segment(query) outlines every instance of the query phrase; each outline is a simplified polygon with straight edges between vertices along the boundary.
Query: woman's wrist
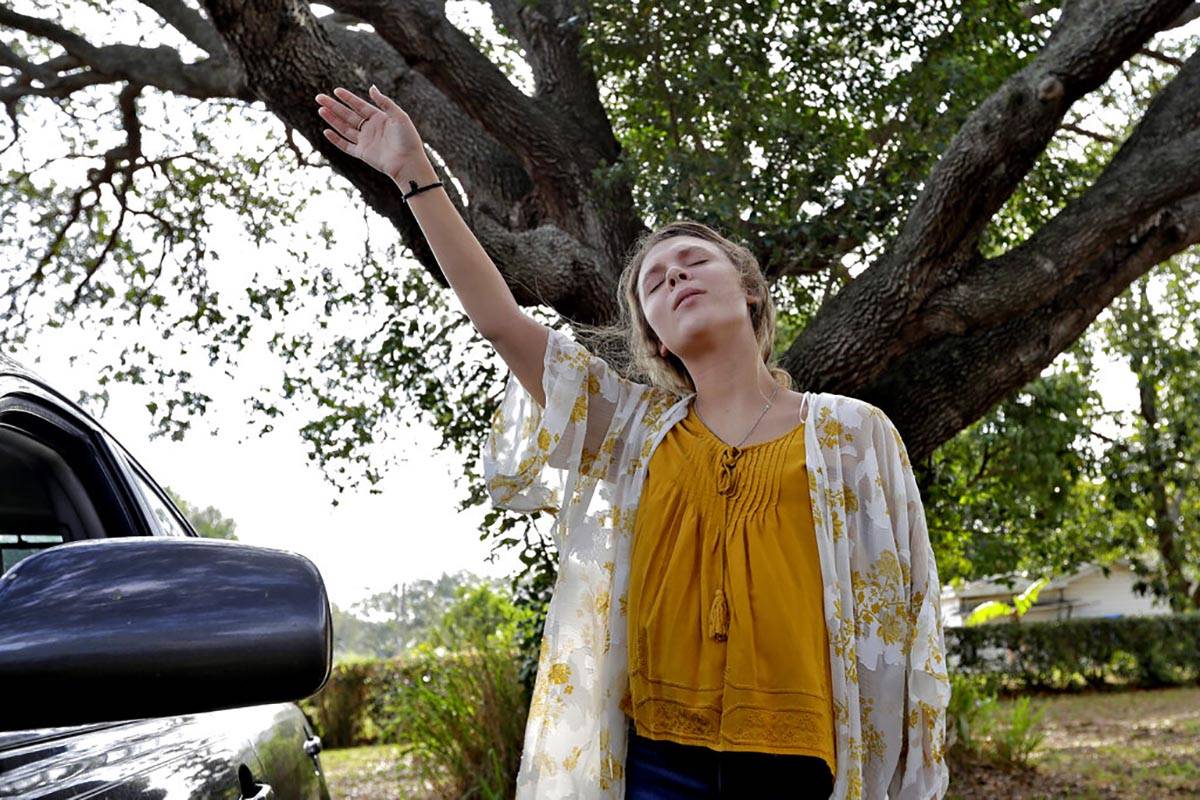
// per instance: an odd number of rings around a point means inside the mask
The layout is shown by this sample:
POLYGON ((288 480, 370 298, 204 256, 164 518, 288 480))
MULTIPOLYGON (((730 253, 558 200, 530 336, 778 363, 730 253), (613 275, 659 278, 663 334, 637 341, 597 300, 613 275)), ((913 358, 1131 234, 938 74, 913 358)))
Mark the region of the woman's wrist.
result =
POLYGON ((437 181, 438 177, 436 172, 428 158, 423 156, 408 161, 392 176, 393 180, 403 193, 409 192, 412 188, 411 182, 415 181, 417 186, 423 186, 437 181))

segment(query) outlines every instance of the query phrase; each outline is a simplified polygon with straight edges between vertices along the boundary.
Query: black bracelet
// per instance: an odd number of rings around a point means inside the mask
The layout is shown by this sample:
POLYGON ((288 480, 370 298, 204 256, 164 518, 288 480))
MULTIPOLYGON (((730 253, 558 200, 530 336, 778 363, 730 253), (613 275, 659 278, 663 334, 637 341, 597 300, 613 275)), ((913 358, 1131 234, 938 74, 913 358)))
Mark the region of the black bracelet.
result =
POLYGON ((409 181, 411 189, 409 192, 402 194, 402 199, 406 202, 410 197, 426 190, 438 187, 444 184, 439 180, 425 186, 418 187, 417 183, 414 179, 409 181))

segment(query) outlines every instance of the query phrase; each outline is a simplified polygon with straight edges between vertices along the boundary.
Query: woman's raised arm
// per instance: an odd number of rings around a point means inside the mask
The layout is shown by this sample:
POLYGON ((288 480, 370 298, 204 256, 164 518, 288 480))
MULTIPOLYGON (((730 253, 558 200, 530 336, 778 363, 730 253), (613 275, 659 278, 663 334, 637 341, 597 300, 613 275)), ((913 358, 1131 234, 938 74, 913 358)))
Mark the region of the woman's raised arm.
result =
MULTIPOLYGON (((542 369, 550 330, 521 310, 497 268, 460 215, 441 186, 412 196, 407 201, 443 272, 478 332, 490 341, 520 383, 541 406, 545 406, 542 369)), ((323 130, 327 139, 343 151, 391 177, 404 194, 411 190, 411 180, 421 187, 439 180, 410 116, 399 106, 372 85, 368 101, 341 87, 334 89, 333 95, 317 94, 318 114, 333 128, 323 130)))

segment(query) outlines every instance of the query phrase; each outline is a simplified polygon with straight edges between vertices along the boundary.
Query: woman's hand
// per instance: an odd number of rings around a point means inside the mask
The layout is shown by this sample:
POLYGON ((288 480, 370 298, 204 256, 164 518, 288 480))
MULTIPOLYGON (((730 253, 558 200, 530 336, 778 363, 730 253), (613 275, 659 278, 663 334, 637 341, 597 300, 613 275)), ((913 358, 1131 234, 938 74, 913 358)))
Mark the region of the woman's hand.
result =
POLYGON ((368 93, 377 106, 341 87, 333 89, 336 98, 320 93, 315 98, 320 107, 317 113, 334 128, 323 130, 325 137, 344 152, 361 160, 399 182, 402 170, 416 159, 426 159, 422 141, 409 115, 373 85, 368 93))

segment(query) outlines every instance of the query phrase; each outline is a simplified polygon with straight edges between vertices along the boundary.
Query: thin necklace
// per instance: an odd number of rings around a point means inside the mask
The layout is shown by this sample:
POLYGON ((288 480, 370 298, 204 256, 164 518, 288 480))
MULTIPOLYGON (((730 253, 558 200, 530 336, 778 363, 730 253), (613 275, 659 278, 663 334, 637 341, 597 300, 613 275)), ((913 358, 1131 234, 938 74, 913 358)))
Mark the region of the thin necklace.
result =
MULTIPOLYGON (((741 447, 756 428, 772 405, 783 385, 777 384, 775 390, 766 403, 763 410, 753 425, 736 445, 725 445, 721 457, 721 468, 718 478, 718 492, 725 496, 729 496, 735 491, 735 487, 733 471, 738 459, 742 453, 741 447)), ((709 430, 712 430, 703 419, 697 404, 696 409, 697 415, 709 430)))
MULTIPOLYGON (((721 578, 715 590, 713 599, 710 605, 707 623, 708 635, 716 641, 726 641, 728 636, 730 616, 728 605, 724 590, 724 581, 727 570, 727 557, 724 532, 721 536, 721 578)), ((737 445, 725 445, 720 458, 720 469, 717 482, 718 493, 723 496, 731 496, 736 490, 733 470, 742 451, 741 446, 749 437, 771 407, 782 386, 778 383, 774 392, 767 402, 755 423, 737 445)), ((707 427, 696 405, 696 412, 701 422, 707 427)))
MULTIPOLYGON (((727 448, 738 450, 765 416, 767 412, 772 406, 782 386, 781 384, 777 384, 775 390, 767 401, 762 411, 754 424, 736 445, 726 445, 727 448)), ((712 430, 704 420, 699 411, 697 402, 695 406, 697 415, 709 430, 712 430)))

